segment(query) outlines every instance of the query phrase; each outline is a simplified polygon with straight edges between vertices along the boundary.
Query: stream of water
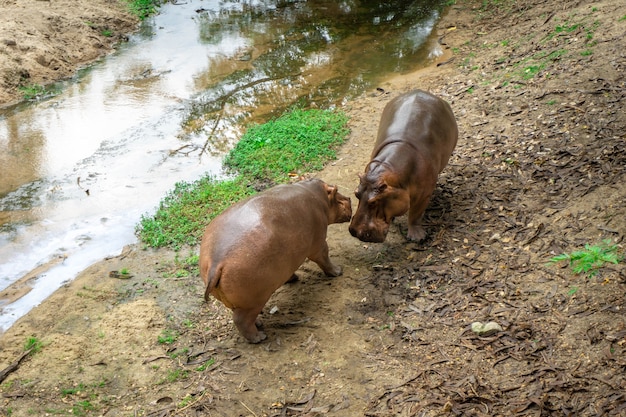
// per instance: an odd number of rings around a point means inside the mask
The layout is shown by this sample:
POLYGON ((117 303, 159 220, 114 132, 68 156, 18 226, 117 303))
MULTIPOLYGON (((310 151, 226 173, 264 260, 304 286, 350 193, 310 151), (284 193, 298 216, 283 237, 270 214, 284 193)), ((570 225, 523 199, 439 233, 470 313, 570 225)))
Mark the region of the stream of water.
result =
POLYGON ((385 3, 362 1, 251 1, 189 0, 185 3, 165 4, 158 15, 150 19, 113 54, 80 73, 74 79, 58 85, 58 94, 36 103, 26 103, 0 111, 0 333, 85 268, 107 256, 117 255, 125 245, 135 242, 134 228, 143 214, 153 212, 161 198, 179 181, 192 181, 209 172, 219 176, 222 156, 241 134, 247 122, 261 122, 279 114, 294 103, 324 107, 341 104, 376 86, 376 81, 391 74, 415 70, 441 51, 431 32, 439 17, 440 1, 394 1, 385 3))

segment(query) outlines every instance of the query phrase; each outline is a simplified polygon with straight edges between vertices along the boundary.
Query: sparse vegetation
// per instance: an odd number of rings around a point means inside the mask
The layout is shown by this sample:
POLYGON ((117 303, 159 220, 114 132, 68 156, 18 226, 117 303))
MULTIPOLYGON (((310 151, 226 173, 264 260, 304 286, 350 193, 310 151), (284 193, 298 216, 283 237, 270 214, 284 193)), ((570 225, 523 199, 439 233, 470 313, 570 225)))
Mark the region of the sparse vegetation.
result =
POLYGON ((40 351, 43 346, 43 342, 38 339, 39 338, 33 337, 29 337, 25 343, 24 347, 24 351, 28 351, 31 350, 31 353, 36 353, 40 351))
POLYGON ((81 416, 86 415, 88 411, 92 411, 96 409, 95 408, 93 404, 88 400, 82 400, 84 401, 80 401, 73 405, 71 411, 73 415, 77 416, 81 416))
POLYGON ((171 344, 175 342, 178 338, 179 334, 175 331, 168 329, 163 331, 161 335, 160 334, 157 341, 161 344, 171 344))
POLYGON ((197 366, 196 371, 201 372, 205 370, 214 364, 215 364, 215 359, 213 358, 211 358, 198 367, 197 366))
POLYGON ((571 253, 565 253, 555 256, 550 259, 550 264, 567 261, 572 270, 575 274, 586 273, 590 278, 598 272, 596 271, 607 263, 617 264, 622 258, 618 253, 618 246, 611 243, 610 238, 597 245, 592 245, 586 244, 584 250, 575 251, 571 253))
POLYGON ((19 89, 24 99, 24 100, 31 101, 38 99, 42 97, 46 94, 46 90, 44 86, 35 84, 30 84, 28 85, 20 86, 19 89))
POLYGON ((173 383, 179 380, 185 379, 189 377, 189 371, 180 369, 175 369, 170 371, 169 371, 165 379, 159 382, 159 384, 162 384, 166 382, 173 383))
POLYGON ((131 12, 137 16, 142 20, 148 17, 156 12, 161 3, 160 0, 129 0, 128 4, 131 12))
POLYGON ((80 392, 85 391, 86 387, 83 383, 79 383, 77 386, 70 388, 62 389, 61 392, 62 396, 66 397, 67 396, 76 394, 80 392))

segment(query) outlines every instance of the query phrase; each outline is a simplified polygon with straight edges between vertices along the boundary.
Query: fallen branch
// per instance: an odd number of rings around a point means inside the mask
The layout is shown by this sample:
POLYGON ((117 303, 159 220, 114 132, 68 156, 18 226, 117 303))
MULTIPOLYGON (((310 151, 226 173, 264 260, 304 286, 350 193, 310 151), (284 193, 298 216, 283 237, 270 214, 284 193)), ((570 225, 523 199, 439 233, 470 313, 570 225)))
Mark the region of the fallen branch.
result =
POLYGON ((0 371, 0 382, 1 382, 12 372, 16 370, 19 366, 22 360, 27 356, 34 350, 31 348, 23 353, 12 363, 4 369, 5 370, 0 371))
POLYGON ((219 103, 219 113, 211 130, 200 152, 200 158, 205 153, 210 143, 222 117, 227 100, 237 93, 253 87, 258 84, 283 79, 289 77, 295 77, 301 75, 301 73, 298 73, 285 76, 266 77, 249 82, 243 85, 239 86, 219 97, 214 101, 219 103))

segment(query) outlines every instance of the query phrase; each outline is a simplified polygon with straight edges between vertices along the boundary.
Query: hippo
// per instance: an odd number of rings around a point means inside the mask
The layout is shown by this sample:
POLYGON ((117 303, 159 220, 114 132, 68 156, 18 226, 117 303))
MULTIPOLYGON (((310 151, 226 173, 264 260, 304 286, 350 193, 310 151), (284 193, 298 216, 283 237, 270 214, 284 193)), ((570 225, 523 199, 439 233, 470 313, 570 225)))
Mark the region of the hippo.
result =
POLYGON ((334 277, 342 275, 342 268, 331 262, 326 240, 328 224, 348 222, 352 214, 350 198, 339 193, 336 186, 331 186, 318 178, 276 186, 233 205, 211 221, 205 230, 201 244, 199 260, 200 274, 206 287, 204 298, 207 302, 211 294, 232 311, 234 323, 240 334, 251 343, 258 343, 266 339, 266 334, 257 328, 256 319, 275 290, 287 282, 297 279, 295 272, 307 258, 316 263, 327 276, 334 277))
POLYGON ((458 129, 450 104, 430 93, 418 89, 393 98, 384 108, 370 162, 366 165, 364 173, 359 175, 359 184, 354 194, 360 202, 348 229, 352 235, 362 241, 369 242, 384 242, 393 218, 408 213, 408 239, 419 242, 425 238, 426 233, 421 223, 423 215, 436 186, 438 176, 447 164, 458 140, 458 129))

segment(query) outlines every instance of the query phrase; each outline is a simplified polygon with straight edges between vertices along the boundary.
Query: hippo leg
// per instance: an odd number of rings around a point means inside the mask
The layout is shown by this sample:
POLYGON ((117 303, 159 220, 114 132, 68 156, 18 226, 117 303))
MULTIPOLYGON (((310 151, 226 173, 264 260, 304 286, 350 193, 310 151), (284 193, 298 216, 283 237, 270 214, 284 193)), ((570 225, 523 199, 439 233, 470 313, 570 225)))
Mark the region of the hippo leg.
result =
POLYGON ((429 204, 432 193, 424 193, 411 200, 408 216, 408 229, 407 236, 409 240, 418 242, 422 240, 426 237, 426 232, 422 225, 423 216, 428 205, 429 204))
POLYGON ((250 343, 258 343, 266 339, 267 335, 263 332, 258 330, 256 323, 256 319, 261 310, 257 309, 239 309, 237 308, 233 310, 233 319, 235 324, 241 335, 245 337, 250 343))
POLYGON ((309 259, 317 264, 327 276, 334 277, 340 276, 342 273, 342 268, 332 263, 329 257, 328 248, 327 244, 325 241, 319 251, 313 254, 308 257, 309 259))

